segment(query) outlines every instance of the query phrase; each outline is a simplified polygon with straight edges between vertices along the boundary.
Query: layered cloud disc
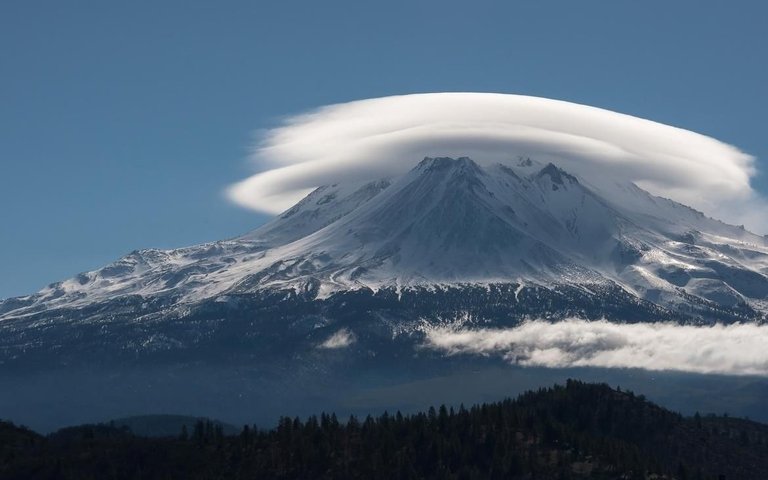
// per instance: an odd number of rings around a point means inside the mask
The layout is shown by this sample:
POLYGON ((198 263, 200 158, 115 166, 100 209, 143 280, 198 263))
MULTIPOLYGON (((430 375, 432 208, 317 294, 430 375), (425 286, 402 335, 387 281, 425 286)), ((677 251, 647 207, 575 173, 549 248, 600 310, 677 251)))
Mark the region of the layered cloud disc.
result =
POLYGON ((291 206, 310 190, 320 185, 352 180, 363 180, 403 174, 425 156, 468 156, 481 163, 510 162, 522 155, 554 163, 586 179, 607 178, 634 182, 656 194, 671 198, 732 222, 750 223, 749 212, 762 203, 750 186, 754 159, 731 145, 690 131, 606 110, 567 102, 520 95, 481 93, 429 93, 377 98, 328 106, 288 118, 281 125, 266 132, 252 154, 253 163, 260 172, 228 188, 228 196, 238 204, 262 212, 277 213, 291 206))

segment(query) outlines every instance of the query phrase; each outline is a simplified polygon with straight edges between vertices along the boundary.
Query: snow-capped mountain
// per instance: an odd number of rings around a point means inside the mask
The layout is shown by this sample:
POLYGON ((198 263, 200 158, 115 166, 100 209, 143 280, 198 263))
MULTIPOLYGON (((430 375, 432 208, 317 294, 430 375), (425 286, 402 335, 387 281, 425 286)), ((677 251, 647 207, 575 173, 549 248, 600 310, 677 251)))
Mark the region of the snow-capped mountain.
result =
POLYGON ((235 329, 246 338, 270 324, 297 330, 304 339, 324 335, 327 327, 340 328, 352 317, 382 326, 393 336, 417 327, 419 322, 457 319, 507 325, 525 318, 577 316, 625 321, 666 319, 687 322, 762 321, 768 311, 768 243, 765 238, 708 217, 674 201, 653 196, 633 184, 621 184, 601 179, 580 179, 555 166, 525 158, 483 167, 468 158, 426 158, 402 177, 320 187, 271 222, 241 237, 181 249, 136 251, 107 266, 49 286, 33 295, 0 301, 0 348, 7 358, 19 358, 55 343, 59 349, 88 345, 125 350, 166 351, 206 343, 223 330, 235 329))
POLYGON ((638 297, 668 307, 697 299, 728 307, 743 305, 762 311, 768 294, 768 243, 765 238, 709 218, 674 201, 652 196, 633 184, 595 187, 551 164, 541 165, 530 159, 484 167, 467 158, 426 158, 404 177, 321 187, 271 222, 239 238, 179 249, 135 251, 111 265, 52 285, 31 296, 7 300, 0 305, 3 318, 12 318, 61 307, 78 307, 123 296, 169 296, 180 302, 195 302, 223 295, 279 288, 303 289, 315 285, 321 297, 342 290, 416 287, 428 285, 517 283, 536 285, 614 283, 638 297))

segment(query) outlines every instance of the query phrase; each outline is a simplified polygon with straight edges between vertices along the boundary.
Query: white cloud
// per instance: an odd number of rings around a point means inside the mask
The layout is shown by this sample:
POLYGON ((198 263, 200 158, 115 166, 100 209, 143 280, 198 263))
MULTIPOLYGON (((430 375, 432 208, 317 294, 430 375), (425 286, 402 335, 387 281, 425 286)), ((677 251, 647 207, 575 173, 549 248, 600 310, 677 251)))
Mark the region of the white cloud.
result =
POLYGON ((656 371, 667 370, 701 373, 768 376, 768 325, 744 324, 701 326, 689 326, 667 323, 618 324, 605 321, 588 321, 577 318, 553 323, 541 320, 526 322, 515 328, 503 329, 458 330, 438 328, 427 331, 426 347, 452 354, 501 355, 507 360, 525 366, 570 367, 637 368, 656 371))
POLYGON ((529 96, 482 93, 432 93, 377 98, 328 106, 288 118, 283 124, 264 133, 252 156, 253 163, 261 172, 231 186, 228 190, 229 197, 240 205, 261 211, 277 213, 291 206, 309 190, 320 185, 347 180, 363 180, 403 174, 425 156, 469 156, 482 163, 510 160, 523 154, 554 163, 586 178, 609 177, 634 181, 655 193, 672 198, 734 223, 755 220, 754 209, 765 204, 750 187, 750 179, 754 174, 753 158, 734 147, 700 134, 650 121, 593 107, 529 96))
POLYGON ((336 349, 345 348, 353 344, 356 340, 354 333, 346 329, 341 329, 332 335, 322 343, 319 346, 319 348, 328 349, 336 349))

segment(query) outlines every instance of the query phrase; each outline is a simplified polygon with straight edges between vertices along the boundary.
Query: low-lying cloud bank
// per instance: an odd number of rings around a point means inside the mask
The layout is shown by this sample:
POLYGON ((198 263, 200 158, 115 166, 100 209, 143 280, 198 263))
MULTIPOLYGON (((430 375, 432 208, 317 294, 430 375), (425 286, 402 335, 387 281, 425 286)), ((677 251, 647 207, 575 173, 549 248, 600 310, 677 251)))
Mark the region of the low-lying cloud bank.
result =
POLYGON ((668 323, 617 324, 606 321, 585 321, 578 318, 553 323, 540 320, 526 322, 515 328, 497 329, 460 330, 440 328, 427 330, 426 347, 450 354, 500 355, 506 360, 520 365, 556 368, 570 367, 637 368, 656 371, 664 370, 712 374, 768 376, 768 325, 744 324, 704 326, 686 326, 668 323))
POLYGON ((750 178, 755 174, 753 158, 730 145, 690 131, 602 109, 561 101, 518 95, 483 93, 430 93, 376 98, 328 106, 287 118, 282 125, 265 132, 252 154, 252 160, 259 173, 231 186, 227 194, 237 204, 263 212, 277 213, 291 206, 310 190, 320 185, 401 175, 425 156, 469 156, 482 163, 511 161, 519 156, 529 156, 542 161, 550 161, 587 179, 611 178, 635 182, 654 193, 671 198, 733 223, 753 224, 760 219, 753 215, 757 207, 767 205, 750 187, 750 178))

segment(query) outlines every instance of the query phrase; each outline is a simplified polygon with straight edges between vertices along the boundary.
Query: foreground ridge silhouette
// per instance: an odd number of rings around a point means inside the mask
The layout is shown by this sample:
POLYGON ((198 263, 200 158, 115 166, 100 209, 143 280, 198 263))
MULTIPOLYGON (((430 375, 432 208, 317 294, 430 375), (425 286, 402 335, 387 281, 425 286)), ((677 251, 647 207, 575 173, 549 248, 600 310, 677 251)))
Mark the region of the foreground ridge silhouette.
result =
POLYGON ((643 396, 604 385, 568 380, 567 384, 527 392, 516 398, 467 408, 442 406, 411 415, 385 413, 377 417, 341 421, 332 413, 303 419, 283 417, 274 430, 245 426, 238 435, 225 435, 219 423, 201 420, 191 429, 184 428, 177 437, 151 438, 136 436, 129 429, 101 424, 65 428, 46 437, 10 423, 0 423, 0 479, 41 478, 83 479, 109 478, 273 478, 277 479, 322 478, 507 478, 574 479, 578 478, 761 479, 768 477, 768 426, 751 421, 714 415, 684 417, 647 401, 643 396))

